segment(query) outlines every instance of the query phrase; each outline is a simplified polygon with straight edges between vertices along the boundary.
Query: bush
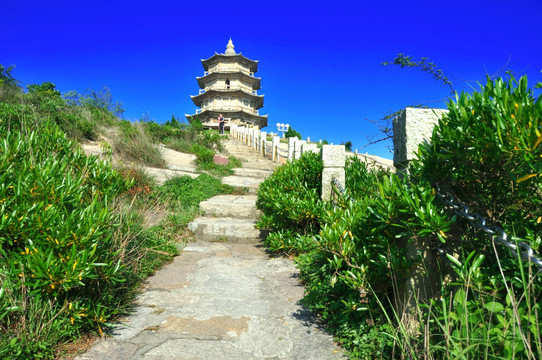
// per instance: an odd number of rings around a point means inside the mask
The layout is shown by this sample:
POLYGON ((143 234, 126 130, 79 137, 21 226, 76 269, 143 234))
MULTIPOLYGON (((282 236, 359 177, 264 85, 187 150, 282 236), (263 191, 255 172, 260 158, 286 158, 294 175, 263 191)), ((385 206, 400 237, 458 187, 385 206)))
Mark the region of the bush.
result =
POLYGON ((30 130, 23 120, 19 131, 12 129, 8 131, 5 120, 0 123, 1 132, 5 134, 0 153, 0 203, 2 218, 0 225, 0 265, 3 275, 0 279, 1 308, 9 311, 0 314, 0 354, 4 357, 18 357, 33 351, 27 344, 13 341, 17 337, 27 338, 39 347, 45 347, 59 338, 75 335, 80 329, 101 328, 117 311, 118 303, 112 295, 122 280, 118 275, 123 265, 116 260, 116 251, 112 246, 112 233, 116 223, 109 206, 110 200, 129 188, 129 184, 106 164, 93 157, 85 157, 54 123, 44 122, 30 130))
POLYGON ((443 211, 435 203, 435 196, 429 187, 412 188, 397 176, 381 171, 372 172, 356 157, 349 158, 346 168, 347 197, 340 198, 335 208, 320 201, 322 163, 317 154, 304 154, 301 159, 291 162, 276 170, 274 174, 260 185, 257 205, 264 212, 258 226, 273 230, 265 241, 272 250, 298 255, 298 264, 307 289, 303 302, 312 310, 318 312, 345 348, 349 349, 353 358, 372 358, 391 355, 393 342, 382 331, 390 328, 386 314, 392 310, 397 286, 416 263, 405 255, 405 244, 412 238, 433 237, 437 239, 449 229, 450 223, 443 211))
MULTIPOLYGON (((513 243, 515 239, 522 239, 536 251, 540 249, 542 228, 540 212, 542 201, 542 146, 541 124, 542 114, 542 102, 528 86, 526 76, 517 80, 512 77, 507 81, 501 78, 487 81, 480 91, 472 94, 462 94, 448 104, 449 113, 440 120, 434 131, 431 144, 420 146, 420 162, 414 166, 414 172, 425 178, 444 192, 453 194, 467 205, 470 213, 480 213, 487 221, 486 226, 496 225, 503 228, 513 243)), ((542 341, 539 328, 542 318, 539 308, 542 286, 542 279, 530 263, 519 258, 503 247, 495 247, 492 237, 461 220, 453 231, 460 234, 449 241, 453 247, 461 248, 458 260, 449 257, 460 281, 443 286, 442 302, 431 304, 431 311, 426 315, 428 328, 424 330, 431 333, 430 349, 435 357, 468 354, 469 358, 496 357, 500 354, 505 358, 540 358, 542 354, 542 341)))
POLYGON ((300 159, 290 162, 275 170, 273 175, 260 184, 258 195, 257 206, 263 213, 257 227, 273 230, 289 230, 304 235, 317 234, 320 228, 320 220, 325 204, 320 200, 321 186, 321 175, 323 167, 321 160, 317 153, 305 153, 300 159))

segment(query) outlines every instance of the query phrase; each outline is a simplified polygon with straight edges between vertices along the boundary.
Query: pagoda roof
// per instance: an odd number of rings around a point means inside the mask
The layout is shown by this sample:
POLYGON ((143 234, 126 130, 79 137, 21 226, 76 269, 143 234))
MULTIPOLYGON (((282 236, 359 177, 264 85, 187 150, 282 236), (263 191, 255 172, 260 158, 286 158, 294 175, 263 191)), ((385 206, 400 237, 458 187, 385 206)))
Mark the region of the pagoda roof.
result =
POLYGON ((258 71, 258 61, 249 59, 242 55, 242 53, 238 53, 233 55, 215 53, 214 55, 207 59, 201 59, 205 71, 208 71, 210 65, 216 62, 222 61, 223 62, 235 62, 239 63, 248 67, 250 71, 254 73, 258 71))
POLYGON ((238 78, 247 82, 248 83, 252 83, 252 88, 255 90, 259 90, 261 86, 261 78, 251 76, 243 72, 237 72, 214 72, 204 76, 200 77, 196 77, 198 84, 201 88, 205 88, 205 82, 217 79, 229 79, 238 78))
POLYGON ((196 106, 201 107, 202 102, 207 98, 213 94, 232 95, 236 95, 247 96, 251 98, 256 101, 256 109, 263 107, 263 103, 264 95, 257 95, 253 94, 241 89, 234 89, 236 90, 228 89, 221 90, 215 89, 210 89, 198 95, 191 95, 192 100, 196 106))

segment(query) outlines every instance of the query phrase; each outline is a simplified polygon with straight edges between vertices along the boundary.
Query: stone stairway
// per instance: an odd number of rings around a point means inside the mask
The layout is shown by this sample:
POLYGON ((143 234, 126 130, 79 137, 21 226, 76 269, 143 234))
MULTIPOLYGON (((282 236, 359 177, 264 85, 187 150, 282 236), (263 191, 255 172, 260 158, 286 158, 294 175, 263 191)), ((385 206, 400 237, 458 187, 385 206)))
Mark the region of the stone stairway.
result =
POLYGON ((196 240, 207 241, 223 241, 239 243, 258 243, 265 234, 261 231, 255 228, 255 224, 261 213, 256 208, 257 191, 259 184, 272 173, 275 168, 281 165, 271 161, 248 146, 231 141, 227 141, 225 145, 225 151, 227 155, 237 157, 242 163, 244 167, 235 169, 234 175, 223 178, 223 183, 234 186, 248 188, 249 195, 218 195, 199 204, 205 215, 196 219, 189 224, 189 229, 194 233, 196 240))
POLYGON ((273 172, 276 167, 280 166, 280 163, 273 162, 259 153, 249 146, 230 140, 225 143, 225 153, 230 156, 234 156, 242 161, 242 168, 234 169, 235 173, 234 175, 225 177, 223 179, 223 183, 238 187, 245 187, 249 189, 249 193, 256 194, 260 183, 273 172))
POLYGON ((196 239, 204 241, 223 241, 239 243, 258 243, 263 235, 261 231, 255 228, 255 224, 259 216, 259 212, 256 208, 256 195, 234 196, 236 195, 219 195, 200 203, 200 206, 204 212, 204 216, 197 218, 189 224, 189 229, 193 232, 196 239))
POLYGON ((78 356, 75 360, 167 360, 171 359, 186 360, 271 360, 344 360, 347 356, 333 342, 331 336, 321 329, 317 318, 299 304, 304 289, 299 282, 299 273, 292 261, 282 257, 270 258, 261 242, 262 233, 253 227, 260 214, 255 206, 257 185, 276 168, 275 164, 241 145, 227 144, 227 151, 241 160, 245 166, 227 180, 231 184, 250 184, 251 195, 218 195, 199 204, 205 215, 193 221, 189 226, 195 234, 197 241, 188 244, 174 261, 158 271, 145 282, 142 293, 138 296, 130 315, 118 323, 111 331, 111 337, 97 341, 89 351, 78 356))

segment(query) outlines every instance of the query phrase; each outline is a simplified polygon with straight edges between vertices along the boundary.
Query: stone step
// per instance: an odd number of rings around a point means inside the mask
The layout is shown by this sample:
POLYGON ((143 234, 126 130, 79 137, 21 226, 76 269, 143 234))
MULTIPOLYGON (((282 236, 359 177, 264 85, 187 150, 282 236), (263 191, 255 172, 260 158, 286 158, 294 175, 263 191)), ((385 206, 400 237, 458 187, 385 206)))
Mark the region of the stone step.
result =
POLYGON ((200 207, 204 212, 206 217, 228 217, 250 219, 256 219, 260 216, 261 212, 255 208, 256 205, 257 195, 218 195, 200 203, 200 207))
POLYGON ((271 170, 265 170, 253 168, 245 167, 241 168, 237 168, 233 169, 235 176, 250 177, 265 179, 273 173, 271 170))
POLYGON ((228 156, 233 156, 239 159, 266 159, 266 157, 261 154, 256 152, 252 152, 252 153, 247 151, 245 154, 245 152, 235 151, 228 151, 226 152, 230 155, 228 156))
POLYGON ((262 159, 260 160, 252 160, 244 161, 242 162, 242 166, 243 168, 252 169, 263 170, 271 172, 273 172, 275 168, 279 167, 282 164, 278 163, 275 163, 269 160, 262 159))
POLYGON ((191 222, 188 226, 189 230, 193 232, 195 237, 199 241, 214 241, 240 243, 249 243, 253 244, 258 243, 264 238, 264 232, 255 228, 256 220, 252 219, 220 218, 206 217, 200 217, 191 222))
POLYGON ((258 189, 259 185, 264 179, 260 178, 241 176, 232 175, 222 178, 222 182, 225 184, 230 185, 235 187, 248 188, 248 194, 257 194, 258 189))

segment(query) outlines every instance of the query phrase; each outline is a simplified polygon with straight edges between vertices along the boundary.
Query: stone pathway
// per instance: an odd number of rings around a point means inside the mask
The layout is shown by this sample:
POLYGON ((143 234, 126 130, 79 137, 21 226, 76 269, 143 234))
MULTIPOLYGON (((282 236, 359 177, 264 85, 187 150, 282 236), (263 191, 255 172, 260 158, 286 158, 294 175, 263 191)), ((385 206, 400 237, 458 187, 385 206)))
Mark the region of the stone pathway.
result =
MULTIPOLYGON (((298 271, 289 259, 270 257, 261 243, 261 233, 253 227, 259 213, 255 207, 256 195, 250 194, 245 196, 221 195, 200 203, 205 215, 195 220, 190 226, 197 240, 184 248, 181 255, 146 281, 144 291, 138 296, 132 314, 114 328, 113 336, 98 342, 87 353, 77 356, 77 360, 147 359, 151 360, 166 359, 214 360, 231 359, 346 359, 344 353, 318 325, 317 319, 298 303, 304 291, 298 280, 298 271)), ((255 192, 259 183, 271 172, 274 165, 256 154, 247 152, 233 143, 228 143, 227 150, 243 161, 245 167, 224 182, 248 184, 251 192, 255 192)))

